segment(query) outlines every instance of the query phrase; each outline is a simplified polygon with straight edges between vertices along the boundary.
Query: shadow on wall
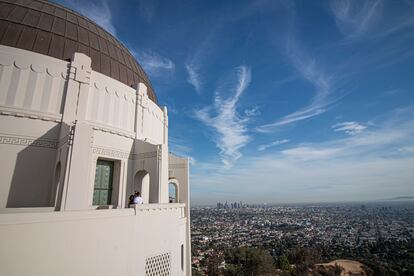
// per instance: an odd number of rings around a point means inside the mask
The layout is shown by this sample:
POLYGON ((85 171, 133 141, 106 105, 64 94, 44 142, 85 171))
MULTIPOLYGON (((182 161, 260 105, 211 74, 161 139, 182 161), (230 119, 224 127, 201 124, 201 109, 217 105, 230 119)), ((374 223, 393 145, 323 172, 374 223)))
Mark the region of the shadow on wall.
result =
POLYGON ((17 157, 10 188, 6 208, 30 207, 52 207, 51 199, 54 183, 53 179, 55 174, 61 174, 61 172, 55 172, 56 158, 60 125, 58 124, 52 128, 43 135, 37 139, 22 138, 17 140, 18 145, 28 145, 16 155, 17 157))

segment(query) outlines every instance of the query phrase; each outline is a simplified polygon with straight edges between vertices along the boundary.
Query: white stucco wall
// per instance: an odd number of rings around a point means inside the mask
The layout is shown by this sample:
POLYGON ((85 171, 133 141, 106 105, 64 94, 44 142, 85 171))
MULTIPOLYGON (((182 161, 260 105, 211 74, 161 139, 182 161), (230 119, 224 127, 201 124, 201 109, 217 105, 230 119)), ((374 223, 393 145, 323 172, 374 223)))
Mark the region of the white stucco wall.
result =
POLYGON ((146 275, 141 273, 145 267, 145 258, 170 251, 172 275, 191 275, 188 185, 188 160, 171 158, 168 153, 168 116, 166 108, 161 108, 148 98, 146 85, 139 83, 135 89, 92 70, 90 58, 85 55, 76 53, 70 63, 28 51, 0 45, 0 180, 0 274, 11 275, 21 275, 29 272, 34 275, 146 275), (112 200, 111 206, 92 206, 96 163, 98 159, 112 160, 115 165, 112 200), (129 195, 138 188, 135 175, 140 171, 148 172, 149 186, 144 201, 150 204, 141 206, 136 215, 132 209, 127 209, 129 195), (181 205, 168 205, 168 181, 171 160, 183 167, 176 172, 180 175, 181 205), (182 271, 179 260, 181 244, 185 245, 185 266, 182 271))
MULTIPOLYGON (((93 191, 94 167, 98 158, 104 158, 119 162, 119 199, 116 206, 126 206, 127 193, 132 192, 134 175, 141 169, 150 173, 151 187, 148 201, 154 203, 168 203, 168 117, 166 108, 162 109, 148 98, 146 85, 138 84, 135 89, 90 69, 90 58, 82 54, 75 54, 74 60, 70 63, 32 52, 0 45, 0 149, 3 165, 0 171, 0 178, 5 180, 1 187, 0 208, 7 207, 11 190, 16 190, 14 186, 28 187, 30 181, 33 188, 29 192, 42 191, 43 197, 20 204, 9 204, 9 207, 33 207, 54 205, 55 201, 61 204, 56 209, 65 210, 79 210, 91 208, 91 195, 93 191), (27 169, 27 177, 19 177, 17 185, 13 177, 17 161, 24 165, 16 168, 20 170, 27 169), (55 169, 59 161, 62 165, 60 182, 63 187, 56 187, 55 169), (34 153, 23 158, 17 157, 24 155, 24 151, 34 153), (48 147, 38 145, 48 141, 52 144, 48 147), (36 164, 36 160, 44 160, 44 164, 36 164), (29 173, 32 167, 37 175, 29 173)), ((19 188, 16 194, 24 192, 19 188)))
POLYGON ((68 62, 63 61, 41 55, 35 54, 22 50, 4 46, 0 46, 0 179, 2 179, 0 187, 0 208, 11 207, 30 207, 51 206, 50 198, 52 191, 52 182, 54 166, 59 140, 60 123, 62 116, 68 76, 68 62))
POLYGON ((186 232, 186 236, 187 242, 185 243, 186 249, 186 261, 187 270, 191 272, 191 244, 190 221, 190 211, 189 204, 190 200, 189 181, 189 159, 176 156, 177 155, 169 154, 169 160, 168 164, 169 168, 169 182, 175 183, 178 187, 178 199, 179 203, 185 204, 184 211, 186 214, 187 219, 186 232))
POLYGON ((181 244, 185 244, 185 233, 186 221, 182 204, 161 204, 139 206, 135 216, 134 209, 102 210, 75 212, 0 214, 0 275, 17 276, 29 274, 42 276, 47 275, 145 275, 145 262, 146 258, 170 252, 171 260, 171 275, 187 275, 185 270, 181 270, 181 244))

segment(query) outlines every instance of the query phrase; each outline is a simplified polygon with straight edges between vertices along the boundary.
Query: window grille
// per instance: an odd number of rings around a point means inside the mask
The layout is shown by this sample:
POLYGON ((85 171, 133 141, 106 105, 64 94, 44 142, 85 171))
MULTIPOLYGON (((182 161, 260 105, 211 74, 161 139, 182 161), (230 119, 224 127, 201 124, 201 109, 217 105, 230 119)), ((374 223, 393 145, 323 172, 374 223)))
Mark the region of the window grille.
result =
POLYGON ((162 254, 146 258, 145 271, 145 275, 148 276, 170 276, 171 269, 170 264, 170 260, 171 258, 170 253, 166 253, 162 254))

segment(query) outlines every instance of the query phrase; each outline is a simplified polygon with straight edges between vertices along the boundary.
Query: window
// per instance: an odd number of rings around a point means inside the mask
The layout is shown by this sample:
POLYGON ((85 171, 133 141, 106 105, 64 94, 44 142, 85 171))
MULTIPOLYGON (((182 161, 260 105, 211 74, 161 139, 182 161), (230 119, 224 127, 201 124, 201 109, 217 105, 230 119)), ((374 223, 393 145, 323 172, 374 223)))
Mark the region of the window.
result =
POLYGON ((114 162, 105 160, 97 160, 93 197, 93 205, 109 205, 111 204, 113 184, 114 162))
POLYGON ((178 202, 177 189, 178 191, 177 186, 175 183, 174 183, 170 182, 169 185, 169 202, 172 203, 176 203, 178 202))
POLYGON ((144 170, 140 170, 135 174, 134 181, 134 191, 137 191, 141 193, 141 196, 145 204, 149 203, 149 199, 150 181, 150 176, 148 172, 144 170))
POLYGON ((182 243, 181 248, 181 269, 184 270, 184 246, 182 243))

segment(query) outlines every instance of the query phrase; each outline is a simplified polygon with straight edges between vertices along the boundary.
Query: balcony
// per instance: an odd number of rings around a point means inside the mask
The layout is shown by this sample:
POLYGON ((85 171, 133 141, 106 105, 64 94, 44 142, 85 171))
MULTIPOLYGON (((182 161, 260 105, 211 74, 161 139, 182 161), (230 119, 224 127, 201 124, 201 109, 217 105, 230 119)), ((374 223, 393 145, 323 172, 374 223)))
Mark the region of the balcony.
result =
POLYGON ((143 214, 157 216, 163 216, 171 213, 175 213, 174 217, 179 218, 185 218, 185 204, 179 203, 170 203, 166 204, 146 204, 136 205, 132 208, 112 209, 94 209, 74 211, 55 212, 52 207, 26 208, 12 208, 2 209, 0 212, 0 225, 9 224, 17 224, 24 223, 60 221, 82 219, 95 219, 112 217, 138 216, 143 214))
POLYGON ((30 208, 31 213, 0 213, 0 254, 2 258, 0 266, 6 275, 23 275, 25 267, 30 267, 35 275, 59 274, 63 260, 67 268, 65 275, 131 275, 132 271, 144 276, 147 256, 159 256, 168 253, 171 259, 172 275, 182 275, 180 263, 182 245, 186 243, 187 220, 184 209, 185 204, 173 203, 171 204, 145 204, 129 208, 94 210, 64 211, 58 212, 52 211, 48 212, 44 209, 35 212, 35 208, 30 208), (16 266, 14 260, 20 260, 24 265, 16 266))

